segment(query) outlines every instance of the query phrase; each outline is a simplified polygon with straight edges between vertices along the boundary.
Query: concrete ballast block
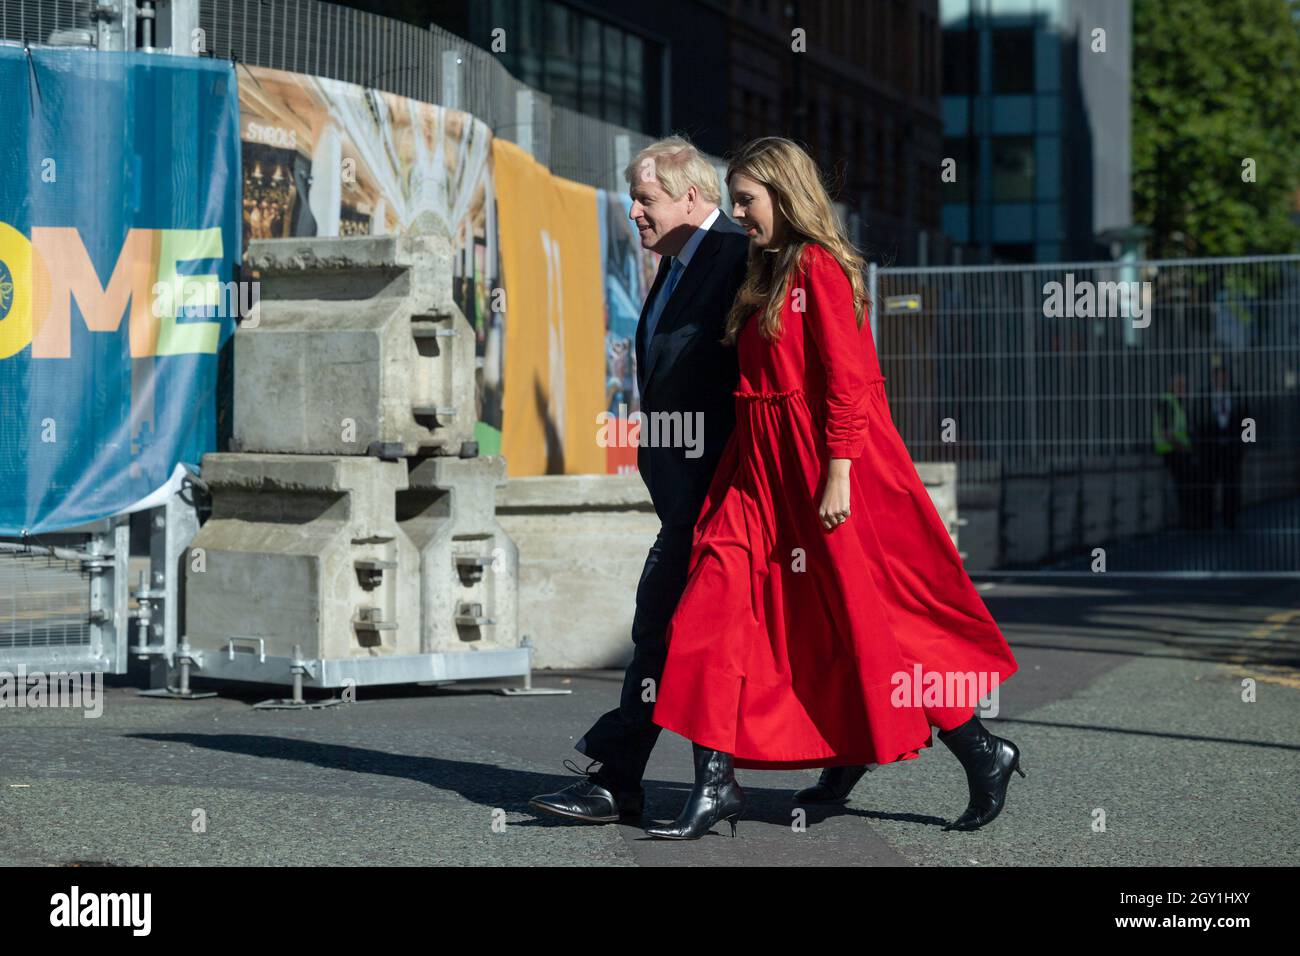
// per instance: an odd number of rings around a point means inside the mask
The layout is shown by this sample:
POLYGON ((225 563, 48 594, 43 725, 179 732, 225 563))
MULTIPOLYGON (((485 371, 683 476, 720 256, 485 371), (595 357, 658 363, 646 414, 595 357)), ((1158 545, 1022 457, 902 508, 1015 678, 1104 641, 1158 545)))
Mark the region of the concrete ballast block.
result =
POLYGON ((407 487, 406 464, 363 458, 226 453, 205 455, 201 472, 213 495, 213 514, 194 538, 187 574, 188 642, 196 650, 226 653, 233 637, 238 651, 263 651, 269 656, 291 657, 296 645, 307 659, 415 654, 420 652, 419 557, 414 546, 395 521, 395 495, 407 487))
POLYGON ((519 552, 513 540, 497 522, 495 511, 496 488, 505 482, 505 459, 497 455, 466 459, 440 457, 423 460, 410 469, 408 490, 398 493, 398 516, 400 525, 420 554, 421 613, 424 624, 424 651, 506 650, 518 646, 518 604, 519 552))
POLYGON ((258 272, 261 292, 254 315, 236 331, 234 343, 236 376, 233 446, 238 451, 307 454, 405 456, 460 453, 474 438, 476 418, 475 334, 451 297, 451 249, 445 237, 417 236, 255 240, 249 246, 249 263, 258 272))

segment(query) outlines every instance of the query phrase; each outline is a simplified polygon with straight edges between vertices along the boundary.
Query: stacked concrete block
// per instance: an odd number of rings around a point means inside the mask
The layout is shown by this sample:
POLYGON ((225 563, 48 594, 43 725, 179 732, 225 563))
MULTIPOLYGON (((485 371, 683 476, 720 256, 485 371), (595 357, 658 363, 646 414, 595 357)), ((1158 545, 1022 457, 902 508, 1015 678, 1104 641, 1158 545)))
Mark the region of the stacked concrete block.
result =
POLYGON ((518 551, 495 520, 495 488, 504 482, 504 459, 477 456, 474 334, 451 297, 451 251, 446 240, 432 237, 255 240, 247 256, 260 281, 259 305, 235 334, 234 452, 204 456, 201 475, 212 491, 214 513, 193 541, 205 567, 188 570, 188 640, 201 674, 280 682, 291 669, 309 685, 336 686, 344 680, 381 683, 524 674, 529 655, 518 648, 518 551))
POLYGON ((413 654, 421 652, 418 553, 395 519, 394 500, 408 485, 406 464, 358 457, 231 453, 204 456, 202 478, 212 491, 213 514, 193 539, 191 569, 188 577, 187 632, 190 645, 201 650, 264 654, 273 657, 335 658, 413 654))
POLYGON ((249 251, 250 265, 259 272, 260 298, 256 316, 236 331, 234 364, 240 385, 235 390, 233 447, 239 450, 303 454, 376 455, 393 458, 434 454, 472 454, 476 417, 475 334, 451 297, 451 254, 446 240, 429 237, 359 237, 351 239, 290 239, 252 242, 249 251))
POLYGON ((431 652, 514 648, 517 644, 516 622, 518 614, 518 548, 497 522, 495 510, 496 488, 505 484, 505 460, 498 456, 467 459, 431 458, 414 465, 409 474, 409 489, 398 494, 398 521, 420 553, 420 597, 425 639, 423 650, 431 652))

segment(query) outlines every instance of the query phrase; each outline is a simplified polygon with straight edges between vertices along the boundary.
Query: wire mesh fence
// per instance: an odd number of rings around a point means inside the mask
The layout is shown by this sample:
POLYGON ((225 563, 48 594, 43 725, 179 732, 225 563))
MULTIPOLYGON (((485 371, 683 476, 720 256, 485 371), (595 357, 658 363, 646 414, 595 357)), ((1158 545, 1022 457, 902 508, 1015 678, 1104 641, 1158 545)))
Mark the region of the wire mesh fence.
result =
POLYGON ((1101 559, 1109 571, 1300 573, 1300 255, 1244 258, 879 270, 876 276, 878 346, 896 422, 916 461, 957 461, 962 504, 988 511, 989 543, 979 562, 986 567, 1090 569, 1101 559))
POLYGON ((0 38, 26 43, 35 44, 45 43, 50 34, 58 30, 85 29, 91 26, 89 0, 3 0, 0 4, 0 38))
POLYGON ((90 644, 89 597, 88 580, 77 562, 41 555, 0 552, 0 650, 64 647, 90 644))

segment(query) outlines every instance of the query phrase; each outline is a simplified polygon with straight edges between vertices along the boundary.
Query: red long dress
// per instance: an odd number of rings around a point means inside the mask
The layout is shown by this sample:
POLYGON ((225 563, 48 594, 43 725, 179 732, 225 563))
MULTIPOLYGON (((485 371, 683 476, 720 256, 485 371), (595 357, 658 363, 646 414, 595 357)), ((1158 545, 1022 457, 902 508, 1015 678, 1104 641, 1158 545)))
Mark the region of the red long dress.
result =
POLYGON ((887 763, 916 757, 932 743, 930 722, 946 730, 963 723, 973 713, 974 695, 924 698, 914 679, 950 681, 950 672, 976 681, 981 696, 1018 670, 1008 644, 976 591, 892 420, 869 323, 855 324, 850 283, 832 255, 818 244, 807 246, 781 312, 783 333, 775 342, 759 336, 757 313, 744 324, 738 338, 737 422, 696 523, 686 588, 667 630, 667 657, 653 712, 654 723, 705 746, 732 754, 736 767, 768 769, 887 763), (817 516, 830 457, 851 458, 850 517, 828 532, 817 516), (915 695, 901 691, 896 674, 910 677, 915 695))

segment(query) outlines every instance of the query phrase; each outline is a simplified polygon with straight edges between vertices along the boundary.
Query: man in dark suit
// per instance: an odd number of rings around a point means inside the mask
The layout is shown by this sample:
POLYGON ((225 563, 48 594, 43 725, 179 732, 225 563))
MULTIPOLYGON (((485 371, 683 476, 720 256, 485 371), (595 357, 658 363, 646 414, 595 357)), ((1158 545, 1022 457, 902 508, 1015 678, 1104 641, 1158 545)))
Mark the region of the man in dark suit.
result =
POLYGON ((1231 384, 1228 369, 1218 365, 1211 372, 1211 390, 1201 409, 1197 448, 1204 491, 1200 500, 1202 527, 1213 531, 1215 504, 1218 486, 1222 486, 1222 511, 1224 527, 1229 531, 1236 531, 1241 495, 1241 483, 1246 445, 1242 438, 1243 420, 1250 417, 1250 413, 1231 384))
POLYGON ((645 147, 625 170, 633 202, 629 215, 637 226, 642 246, 661 255, 658 273, 642 309, 636 337, 636 369, 643 416, 638 444, 638 466, 662 525, 639 578, 632 632, 633 656, 625 675, 619 707, 601 716, 574 747, 593 760, 582 774, 584 779, 555 793, 533 797, 531 807, 550 814, 592 822, 610 822, 640 815, 645 800, 641 779, 660 728, 650 720, 666 655, 665 632, 685 587, 694 528, 722 452, 734 428, 738 365, 735 348, 720 345, 727 315, 747 270, 748 239, 744 231, 721 213, 718 174, 687 140, 674 136, 645 147))

